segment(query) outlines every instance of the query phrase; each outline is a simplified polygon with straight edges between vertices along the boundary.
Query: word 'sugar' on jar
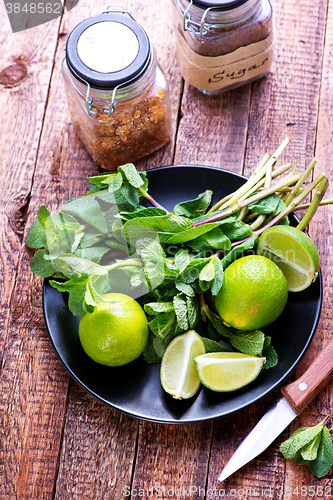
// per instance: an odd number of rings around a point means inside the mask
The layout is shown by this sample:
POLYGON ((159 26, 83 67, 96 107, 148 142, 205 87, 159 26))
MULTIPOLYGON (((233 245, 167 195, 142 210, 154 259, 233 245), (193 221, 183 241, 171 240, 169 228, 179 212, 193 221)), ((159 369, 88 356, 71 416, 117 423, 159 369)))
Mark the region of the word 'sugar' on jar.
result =
POLYGON ((77 25, 69 35, 66 46, 66 56, 63 62, 62 71, 72 121, 80 138, 93 159, 104 170, 113 170, 126 163, 132 163, 164 146, 171 137, 170 99, 167 81, 157 62, 155 51, 147 34, 127 11, 108 11, 89 18, 77 25))
POLYGON ((272 10, 269 0, 172 0, 173 10, 173 19, 177 41, 176 56, 180 66, 183 78, 191 85, 210 95, 233 89, 250 81, 255 80, 265 75, 271 67, 273 59, 273 33, 272 10))

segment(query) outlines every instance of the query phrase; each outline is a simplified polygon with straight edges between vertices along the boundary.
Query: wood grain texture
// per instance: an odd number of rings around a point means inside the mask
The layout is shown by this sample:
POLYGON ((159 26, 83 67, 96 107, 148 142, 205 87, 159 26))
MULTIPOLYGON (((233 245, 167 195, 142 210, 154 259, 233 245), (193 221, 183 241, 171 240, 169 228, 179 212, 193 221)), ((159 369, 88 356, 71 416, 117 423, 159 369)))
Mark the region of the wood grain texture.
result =
POLYGON ((185 84, 182 102, 174 164, 190 164, 211 166, 242 173, 244 158, 244 152, 248 130, 248 117, 250 106, 250 85, 216 96, 205 96, 197 90, 185 84))
POLYGON ((286 162, 296 159, 301 171, 309 164, 313 157, 318 115, 318 98, 320 85, 322 62, 322 50, 325 34, 326 1, 309 2, 285 0, 280 2, 273 1, 275 32, 275 61, 272 72, 266 78, 253 83, 253 87, 249 125, 249 135, 246 149, 245 174, 248 175, 258 163, 265 151, 271 155, 286 136, 290 137, 291 141, 284 155, 281 156, 281 161, 286 162))
MULTIPOLYGON (((309 349, 296 370, 296 377, 300 376, 309 366, 319 352, 332 337, 333 303, 333 294, 331 277, 332 273, 331 265, 333 257, 333 241, 331 231, 333 220, 332 208, 322 207, 317 210, 316 214, 309 227, 309 232, 319 249, 323 282, 323 300, 321 316, 316 333, 309 349)), ((320 92, 318 98, 319 113, 314 144, 314 153, 317 160, 315 175, 317 175, 322 171, 326 172, 331 182, 325 197, 329 198, 333 196, 331 167, 332 163, 331 159, 333 152, 332 127, 333 69, 333 14, 332 3, 328 2, 325 37, 322 63, 320 92)), ((319 479, 312 475, 308 467, 297 466, 291 461, 287 461, 286 465, 285 488, 284 500, 290 498, 290 492, 294 492, 303 485, 311 485, 317 489, 328 487, 332 488, 333 470, 326 478, 319 479)), ((318 397, 304 410, 299 418, 291 425, 290 433, 294 431, 299 427, 315 425, 327 415, 332 413, 333 399, 333 387, 332 382, 327 385, 318 397)), ((330 420, 328 426, 332 432, 333 426, 330 420)), ((332 490, 328 493, 332 495, 332 490)))
POLYGON ((132 497, 140 493, 140 489, 145 492, 149 491, 163 499, 180 497, 189 498, 199 497, 199 491, 205 489, 211 437, 211 424, 169 425, 164 425, 147 422, 143 422, 140 429, 136 464, 132 487, 132 497))
MULTIPOLYGON (((0 319, 0 354, 3 350, 9 315, 10 302, 22 245, 26 219, 26 207, 29 200, 39 142, 44 116, 57 39, 59 20, 49 24, 46 29, 42 27, 13 35, 7 31, 7 23, 2 24, 4 31, 0 36, 0 41, 2 53, 0 65, 0 104, 2 112, 0 114, 0 146, 1 150, 0 169, 0 256, 0 273, 4 278, 0 283, 0 289, 3 308, 0 319)), ((2 10, 2 19, 6 14, 2 10)))
POLYGON ((1 393, 0 404, 0 495, 4 500, 18 498, 44 498, 44 491, 49 495, 53 488, 59 447, 53 447, 53 440, 60 442, 64 418, 64 407, 56 406, 57 398, 63 393, 66 400, 68 375, 60 367, 51 347, 40 327, 43 321, 40 297, 40 283, 30 275, 28 262, 32 256, 24 250, 24 236, 27 206, 30 199, 31 189, 48 94, 58 36, 59 19, 47 25, 14 35, 10 32, 9 23, 5 22, 3 9, 1 4, 1 14, 4 21, 1 25, 0 101, 1 105, 0 124, 1 167, 0 172, 1 198, 0 247, 1 259, 0 264, 2 308, 1 312, 0 349, 2 360, 0 376, 1 393))
POLYGON ((58 479, 54 500, 61 500, 68 498, 75 500, 98 498, 108 499, 115 498, 123 498, 123 492, 131 482, 132 471, 138 430, 138 422, 132 418, 110 409, 84 392, 74 381, 71 387, 65 427, 58 479))

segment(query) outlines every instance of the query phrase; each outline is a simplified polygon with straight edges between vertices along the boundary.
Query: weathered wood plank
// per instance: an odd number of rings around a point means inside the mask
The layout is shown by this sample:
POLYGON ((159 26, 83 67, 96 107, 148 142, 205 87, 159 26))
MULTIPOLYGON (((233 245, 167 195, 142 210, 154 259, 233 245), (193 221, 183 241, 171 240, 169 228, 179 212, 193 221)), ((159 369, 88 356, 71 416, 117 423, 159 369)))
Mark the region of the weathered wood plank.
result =
MULTIPOLYGON (((321 62, 320 55, 325 33, 325 6, 309 2, 291 3, 287 0, 283 2, 272 2, 275 16, 276 51, 275 61, 272 72, 264 78, 253 83, 244 171, 248 177, 265 153, 272 154, 286 136, 291 137, 291 143, 287 149, 287 153, 282 156, 281 161, 292 161, 296 156, 300 168, 304 168, 313 157, 315 141, 316 124, 318 115, 318 101, 321 73, 321 62)), ((289 487, 289 478, 284 485, 284 474, 285 462, 278 450, 279 443, 287 437, 287 430, 264 454, 225 481, 224 486, 228 494, 225 498, 232 498, 232 490, 253 489, 258 496, 261 490, 276 498, 284 491, 284 486, 289 487)), ((214 423, 214 436, 210 464, 208 488, 216 487, 216 477, 236 448, 235 442, 229 443, 223 439, 224 423, 214 423)), ((269 406, 265 400, 235 417, 234 428, 239 436, 240 443, 269 406)), ((314 345, 310 351, 314 354, 318 348, 314 345)))
POLYGON ((165 498, 201 498, 205 489, 209 453, 211 438, 211 424, 165 425, 143 422, 140 429, 137 458, 133 483, 131 487, 132 499, 139 495, 142 490, 141 497, 149 494, 165 498))
POLYGON ((265 80, 254 82, 253 87, 249 125, 249 135, 246 148, 245 175, 249 174, 257 164, 265 152, 271 154, 287 135, 292 141, 286 151, 281 157, 281 161, 292 161, 296 158, 301 170, 313 159, 318 111, 318 104, 321 74, 322 54, 325 32, 326 0, 322 0, 318 2, 285 0, 282 2, 272 1, 275 23, 275 41, 276 45, 275 60, 272 73, 265 80))
MULTIPOLYGON (((38 27, 28 31, 14 34, 10 32, 9 21, 2 24, 3 32, 0 36, 2 52, 0 67, 0 104, 2 111, 0 115, 0 138, 1 158, 0 177, 1 195, 0 208, 1 212, 0 229, 1 240, 0 249, 1 256, 0 265, 0 272, 4 279, 0 285, 1 296, 4 310, 0 320, 0 352, 3 351, 10 299, 12 293, 25 223, 25 211, 29 197, 43 121, 55 48, 56 49, 59 20, 54 21, 43 27, 38 27)), ((5 22, 4 7, 1 3, 1 15, 5 22)))
MULTIPOLYGON (((296 375, 302 374, 314 359, 316 355, 332 337, 331 330, 333 315, 332 292, 332 273, 331 264, 333 256, 333 242, 332 238, 333 216, 333 210, 330 206, 319 208, 310 225, 309 231, 311 236, 316 243, 321 257, 321 266, 323 281, 323 301, 321 317, 313 342, 296 371, 296 375)), ((315 169, 315 176, 324 171, 331 182, 332 174, 332 160, 333 148, 332 131, 333 119, 332 115, 333 75, 332 66, 333 60, 332 56, 333 50, 333 14, 332 3, 330 3, 327 13, 325 46, 320 90, 319 111, 315 142, 315 155, 317 162, 315 169)), ((293 461, 287 461, 285 489, 285 499, 302 491, 310 496, 314 492, 318 498, 322 495, 332 496, 333 492, 332 485, 333 471, 326 477, 319 479, 313 475, 307 466, 296 466, 293 461)), ((315 425, 327 415, 332 413, 332 401, 333 387, 331 382, 322 392, 304 411, 291 427, 290 432, 292 432, 301 426, 310 426, 315 425)), ((333 194, 333 188, 331 184, 324 198, 331 198, 333 194)), ((331 420, 328 425, 332 433, 333 426, 331 420)))
POLYGON ((164 73, 168 81, 170 93, 173 135, 169 143, 158 151, 136 162, 136 167, 140 170, 145 170, 174 164, 174 155, 179 108, 183 85, 180 70, 176 63, 174 55, 174 40, 172 34, 171 11, 171 6, 169 2, 164 5, 159 2, 147 2, 147 0, 141 1, 139 6, 137 0, 128 0, 122 3, 146 31, 151 40, 156 51, 158 62, 164 73))
POLYGON ((30 275, 27 267, 19 265, 21 258, 28 260, 24 247, 24 230, 26 219, 26 208, 29 200, 43 122, 58 35, 59 19, 47 24, 22 33, 12 34, 1 3, 1 32, 0 101, 1 105, 0 128, 1 165, 0 172, 1 197, 0 248, 1 257, 0 272, 3 277, 1 284, 2 309, 1 316, 0 350, 2 359, 0 379, 1 390, 0 409, 1 432, 0 465, 0 496, 5 499, 28 498, 43 498, 43 487, 52 492, 58 452, 48 438, 51 432, 55 440, 60 440, 65 409, 57 407, 55 394, 63 392, 66 399, 67 385, 67 375, 60 369, 58 373, 48 374, 50 367, 58 364, 44 334, 40 338, 38 324, 42 322, 41 301, 36 302, 36 288, 40 291, 40 283, 30 275), (37 375, 40 366, 44 367, 42 378, 37 375), (50 451, 44 456, 45 448, 50 451))
POLYGON ((61 500, 65 498, 71 498, 71 500, 81 500, 85 498, 123 498, 123 493, 130 484, 138 430, 138 421, 108 408, 84 392, 75 382, 70 384, 71 388, 69 402, 67 410, 62 452, 60 458, 60 466, 55 496, 55 500, 61 500))
POLYGON ((244 153, 248 129, 248 117, 250 106, 251 86, 248 84, 233 91, 216 96, 205 96, 196 89, 185 84, 183 97, 181 105, 181 116, 177 138, 175 164, 188 164, 212 166, 241 173, 244 160, 244 153))

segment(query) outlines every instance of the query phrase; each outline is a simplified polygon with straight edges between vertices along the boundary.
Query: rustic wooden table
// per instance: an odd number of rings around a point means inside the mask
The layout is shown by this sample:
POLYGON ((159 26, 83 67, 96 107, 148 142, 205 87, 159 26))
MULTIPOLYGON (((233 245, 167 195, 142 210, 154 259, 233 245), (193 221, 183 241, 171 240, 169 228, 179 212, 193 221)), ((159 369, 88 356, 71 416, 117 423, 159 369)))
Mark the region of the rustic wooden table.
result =
MULTIPOLYGON (((332 384, 328 385, 293 424, 261 455, 220 485, 216 477, 238 445, 278 395, 278 391, 251 407, 231 417, 204 424, 170 425, 141 421, 108 408, 83 391, 70 377, 55 354, 45 328, 42 307, 42 281, 30 273, 29 264, 32 253, 25 246, 26 233, 40 205, 45 204, 54 212, 69 198, 87 192, 87 176, 99 172, 77 137, 69 118, 60 69, 68 32, 80 21, 103 10, 106 2, 82 0, 64 17, 13 35, 1 1, 0 54, 1 228, 1 293, 2 305, 0 339, 0 496, 2 500, 78 499, 169 498, 213 499, 224 498, 266 498, 333 497, 333 473, 319 481, 306 466, 297 466, 284 460, 278 449, 280 442, 300 425, 312 425, 332 411, 332 384)), ((273 0, 276 40, 275 62, 271 73, 260 80, 219 96, 208 97, 183 82, 175 59, 168 1, 122 0, 123 4, 150 35, 171 87, 174 133, 171 142, 161 150, 136 164, 139 170, 174 164, 196 164, 217 167, 248 175, 266 151, 271 154, 286 135, 292 139, 284 157, 289 161, 295 158, 303 169, 315 155, 318 171, 325 171, 330 179, 333 172, 333 9, 330 0, 273 0)), ((308 230, 319 248, 323 278, 323 305, 320 322, 311 345, 295 372, 300 375, 331 337, 332 299, 333 208, 319 208, 308 230)), ((332 196, 332 186, 326 196, 332 196)))

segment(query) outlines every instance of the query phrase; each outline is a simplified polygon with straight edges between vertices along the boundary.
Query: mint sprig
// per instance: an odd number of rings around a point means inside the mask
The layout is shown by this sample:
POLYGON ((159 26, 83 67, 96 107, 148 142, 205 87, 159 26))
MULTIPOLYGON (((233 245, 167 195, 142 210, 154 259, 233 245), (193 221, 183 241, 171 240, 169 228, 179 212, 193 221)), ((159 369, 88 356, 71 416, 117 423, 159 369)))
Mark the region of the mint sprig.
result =
POLYGON ((285 441, 280 446, 280 450, 285 459, 294 459, 295 463, 299 465, 304 464, 308 464, 312 473, 319 478, 326 476, 331 470, 333 466, 333 444, 329 429, 327 428, 326 424, 330 417, 330 414, 321 422, 315 426, 311 427, 302 427, 298 429, 285 441))

